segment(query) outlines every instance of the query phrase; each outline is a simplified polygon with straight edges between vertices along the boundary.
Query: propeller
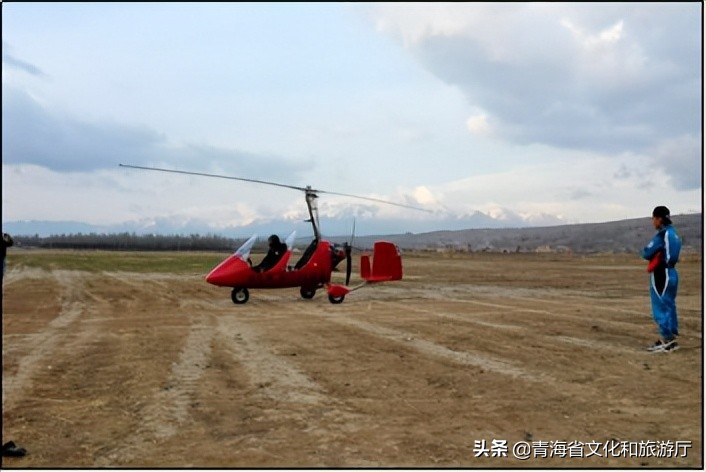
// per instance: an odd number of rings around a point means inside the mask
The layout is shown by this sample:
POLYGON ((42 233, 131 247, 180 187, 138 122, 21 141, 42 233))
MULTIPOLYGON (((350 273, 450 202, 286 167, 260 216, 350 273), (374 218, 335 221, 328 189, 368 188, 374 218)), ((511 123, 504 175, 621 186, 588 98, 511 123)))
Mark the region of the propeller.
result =
POLYGON ((352 253, 353 243, 355 235, 355 217, 353 220, 353 224, 350 243, 345 243, 344 248, 346 259, 346 281, 345 283, 347 287, 350 281, 352 266, 352 259, 351 255, 352 253))
POLYGON ((343 242, 342 244, 337 243, 332 246, 332 258, 334 270, 345 258, 346 262, 346 267, 345 286, 349 285, 352 271, 352 251, 354 248, 353 243, 355 235, 355 219, 354 219, 352 232, 351 234, 350 241, 343 242))
POLYGON ((352 259, 351 254, 352 248, 350 245, 346 244, 345 248, 346 260, 346 276, 345 283, 348 287, 350 280, 352 268, 352 259))

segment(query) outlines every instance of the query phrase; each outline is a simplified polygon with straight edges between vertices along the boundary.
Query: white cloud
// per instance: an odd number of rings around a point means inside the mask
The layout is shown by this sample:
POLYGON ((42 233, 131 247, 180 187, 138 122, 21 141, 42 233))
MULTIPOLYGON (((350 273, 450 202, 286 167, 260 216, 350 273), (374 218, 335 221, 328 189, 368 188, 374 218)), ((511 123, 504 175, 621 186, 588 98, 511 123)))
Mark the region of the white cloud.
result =
POLYGON ((421 205, 428 206, 436 205, 440 202, 438 200, 427 187, 423 186, 419 186, 414 189, 414 197, 417 203, 421 205))
POLYGON ((655 200, 673 202, 672 206, 683 212, 690 211, 700 202, 700 189, 675 189, 663 175, 663 171, 653 166, 645 166, 646 156, 638 154, 625 154, 609 156, 593 153, 576 153, 561 159, 554 155, 548 155, 546 159, 499 172, 468 177, 429 188, 433 195, 443 195, 442 204, 453 214, 470 214, 478 210, 497 218, 503 218, 508 211, 521 215, 528 222, 559 220, 567 222, 596 222, 638 217, 645 214, 650 208, 656 205, 655 200), (621 173, 622 179, 615 179, 613 175, 621 173))
POLYGON ((596 34, 590 34, 580 27, 576 25, 568 19, 561 19, 560 24, 568 29, 579 43, 589 50, 595 50, 601 47, 615 43, 620 40, 623 35, 624 20, 620 20, 613 26, 603 30, 596 34))
POLYGON ((485 114, 480 114, 469 117, 466 123, 467 127, 471 134, 479 136, 489 136, 492 132, 492 128, 488 120, 488 116, 485 114))

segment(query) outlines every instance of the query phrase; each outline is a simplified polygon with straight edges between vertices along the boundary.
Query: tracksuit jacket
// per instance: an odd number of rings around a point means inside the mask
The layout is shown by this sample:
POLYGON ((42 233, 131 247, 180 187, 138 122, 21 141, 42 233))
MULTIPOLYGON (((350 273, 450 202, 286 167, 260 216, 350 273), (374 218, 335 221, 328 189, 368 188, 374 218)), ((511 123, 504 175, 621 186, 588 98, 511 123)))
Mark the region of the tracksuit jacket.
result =
POLYGON ((671 341, 678 333, 676 300, 678 285, 678 274, 675 266, 678 261, 682 242, 672 224, 662 226, 642 252, 642 257, 649 261, 661 250, 660 263, 654 271, 650 273, 650 293, 653 317, 659 329, 660 335, 665 341, 671 341))

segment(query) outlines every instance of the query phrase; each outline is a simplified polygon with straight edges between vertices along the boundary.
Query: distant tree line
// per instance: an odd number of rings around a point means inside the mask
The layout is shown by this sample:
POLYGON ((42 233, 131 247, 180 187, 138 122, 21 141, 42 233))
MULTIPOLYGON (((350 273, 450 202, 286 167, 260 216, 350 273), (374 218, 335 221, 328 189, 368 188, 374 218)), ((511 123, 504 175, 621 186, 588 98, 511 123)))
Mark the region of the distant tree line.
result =
POLYGON ((83 234, 65 234, 42 237, 38 235, 30 236, 13 236, 16 245, 20 247, 31 248, 105 250, 144 251, 232 251, 245 241, 211 234, 207 235, 192 234, 188 235, 158 235, 152 234, 140 235, 125 232, 114 234, 99 234, 95 233, 83 234))

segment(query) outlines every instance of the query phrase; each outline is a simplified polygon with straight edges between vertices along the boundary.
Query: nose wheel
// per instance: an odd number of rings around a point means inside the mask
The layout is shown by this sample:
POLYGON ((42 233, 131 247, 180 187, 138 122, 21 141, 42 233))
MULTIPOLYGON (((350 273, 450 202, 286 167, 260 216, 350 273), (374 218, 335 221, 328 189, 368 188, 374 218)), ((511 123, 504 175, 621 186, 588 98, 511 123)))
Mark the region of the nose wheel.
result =
POLYGON ((249 292, 247 288, 239 288, 237 287, 232 290, 231 294, 231 298, 234 304, 245 304, 249 299, 249 292))

